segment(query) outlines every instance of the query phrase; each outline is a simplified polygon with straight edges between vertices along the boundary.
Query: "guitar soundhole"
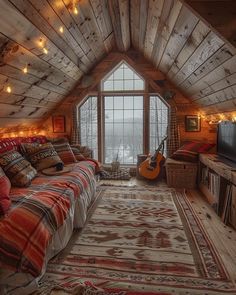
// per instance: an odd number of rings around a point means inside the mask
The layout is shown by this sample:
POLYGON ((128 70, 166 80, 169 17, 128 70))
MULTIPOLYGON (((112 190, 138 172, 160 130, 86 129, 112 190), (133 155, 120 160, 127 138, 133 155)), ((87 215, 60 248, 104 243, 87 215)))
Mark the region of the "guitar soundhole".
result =
POLYGON ((154 168, 157 166, 157 162, 155 161, 156 162, 152 162, 151 161, 150 166, 154 168))

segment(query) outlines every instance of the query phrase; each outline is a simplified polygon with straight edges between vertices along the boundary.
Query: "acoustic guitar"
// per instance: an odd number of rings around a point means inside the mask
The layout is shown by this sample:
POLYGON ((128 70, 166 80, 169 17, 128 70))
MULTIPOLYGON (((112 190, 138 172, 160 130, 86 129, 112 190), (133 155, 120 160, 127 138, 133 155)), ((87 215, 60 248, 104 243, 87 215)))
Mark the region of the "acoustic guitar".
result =
POLYGON ((167 137, 165 137, 161 142, 159 146, 155 152, 153 156, 149 156, 146 160, 141 163, 139 167, 139 174, 145 178, 152 180, 156 179, 159 176, 162 169, 162 167, 165 161, 165 157, 163 156, 164 146, 164 141, 165 141, 167 137))

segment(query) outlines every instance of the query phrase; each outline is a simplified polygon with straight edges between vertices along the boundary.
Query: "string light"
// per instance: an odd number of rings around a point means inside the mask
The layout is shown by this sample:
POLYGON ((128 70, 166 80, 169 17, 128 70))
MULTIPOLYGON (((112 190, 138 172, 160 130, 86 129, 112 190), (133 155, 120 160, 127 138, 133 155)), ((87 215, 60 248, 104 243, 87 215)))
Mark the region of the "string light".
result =
POLYGON ((60 33, 63 33, 64 31, 64 29, 62 25, 59 29, 60 33))
POLYGON ((43 50, 44 53, 47 54, 48 54, 48 49, 44 47, 43 50))
POLYGON ((13 92, 12 91, 11 87, 9 86, 7 86, 6 91, 9 93, 13 92))
POLYGON ((41 37, 39 40, 39 46, 42 47, 43 47, 43 39, 41 37))
POLYGON ((78 10, 75 6, 73 9, 74 14, 77 15, 78 14, 78 10))
POLYGON ((23 71, 24 74, 27 74, 28 72, 28 68, 29 67, 25 66, 22 71, 23 71))

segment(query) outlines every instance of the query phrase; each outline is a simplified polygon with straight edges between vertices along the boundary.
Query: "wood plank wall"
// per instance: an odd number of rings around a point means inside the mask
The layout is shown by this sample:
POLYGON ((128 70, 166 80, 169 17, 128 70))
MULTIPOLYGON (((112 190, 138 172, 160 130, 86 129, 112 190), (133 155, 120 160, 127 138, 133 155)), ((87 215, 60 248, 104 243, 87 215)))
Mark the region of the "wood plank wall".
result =
MULTIPOLYGON (((236 49, 217 33, 208 23, 181 0, 86 0, 82 1, 60 0, 0 0, 0 132, 5 132, 4 127, 24 124, 29 126, 45 120, 63 101, 66 97, 71 95, 75 86, 82 81, 86 84, 90 78, 89 72, 107 55, 112 51, 128 52, 131 47, 141 53, 153 66, 164 74, 165 79, 169 80, 192 102, 200 107, 203 113, 212 114, 231 111, 236 111, 236 49), (27 65, 28 73, 24 75, 22 71, 27 65), (73 13, 75 6, 78 10, 78 14, 73 13), (11 93, 6 92, 10 85, 11 93), (63 34, 59 31, 63 27, 63 34)), ((195 1, 199 7, 201 1, 195 1)), ((230 1, 224 1, 226 6, 230 1)))

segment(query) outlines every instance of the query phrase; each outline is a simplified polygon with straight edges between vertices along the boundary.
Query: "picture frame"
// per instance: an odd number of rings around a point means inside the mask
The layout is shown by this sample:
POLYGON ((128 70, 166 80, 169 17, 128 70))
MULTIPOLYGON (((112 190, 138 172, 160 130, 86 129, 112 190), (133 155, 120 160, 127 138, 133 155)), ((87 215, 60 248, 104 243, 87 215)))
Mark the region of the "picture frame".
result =
POLYGON ((186 115, 185 118, 185 131, 188 132, 199 132, 201 129, 201 120, 200 116, 196 115, 186 115))
POLYGON ((54 133, 64 133, 66 131, 65 128, 65 116, 61 115, 55 115, 57 116, 52 116, 52 120, 53 130, 54 133))

